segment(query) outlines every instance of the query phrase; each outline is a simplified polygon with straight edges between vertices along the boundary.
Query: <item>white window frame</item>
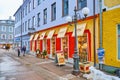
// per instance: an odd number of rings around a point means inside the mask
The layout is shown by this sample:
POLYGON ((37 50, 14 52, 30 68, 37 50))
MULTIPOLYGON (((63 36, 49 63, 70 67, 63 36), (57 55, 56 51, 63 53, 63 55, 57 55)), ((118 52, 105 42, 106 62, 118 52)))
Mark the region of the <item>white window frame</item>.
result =
POLYGON ((6 39, 6 34, 1 34, 1 39, 6 39), (3 38, 3 35, 5 35, 5 38, 3 38))
POLYGON ((5 32, 6 32, 6 26, 2 26, 2 31, 5 32))
POLYGON ((13 35, 11 34, 9 34, 9 39, 13 39, 13 35))
POLYGON ((9 27, 9 32, 13 32, 13 27, 9 27))

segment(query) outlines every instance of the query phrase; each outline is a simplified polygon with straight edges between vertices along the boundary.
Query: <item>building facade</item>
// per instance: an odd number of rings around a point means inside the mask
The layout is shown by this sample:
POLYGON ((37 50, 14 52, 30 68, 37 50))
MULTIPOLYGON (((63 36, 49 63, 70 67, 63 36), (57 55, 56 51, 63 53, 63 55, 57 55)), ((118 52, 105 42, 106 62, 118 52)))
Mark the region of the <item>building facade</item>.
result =
MULTIPOLYGON (((79 18, 77 22, 78 22, 77 26, 78 32, 77 30, 78 36, 78 43, 77 41, 78 48, 78 52, 81 59, 81 61, 92 61, 94 60, 93 57, 94 50, 92 49, 94 48, 93 43, 94 45, 93 36, 93 12, 93 0, 52 0, 25 0, 18 10, 16 12, 14 15, 15 17, 15 37, 17 41, 18 39, 18 45, 21 45, 21 41, 22 42, 22 46, 25 45, 28 47, 26 48, 31 50, 29 51, 36 52, 37 48, 38 49, 42 52, 45 50, 46 50, 50 58, 55 58, 55 54, 60 51, 64 53, 67 62, 73 62, 74 46, 74 26, 73 22, 71 27, 68 23, 67 24, 66 18, 68 15, 73 16, 74 14, 74 9, 76 5, 77 11, 81 17, 82 18, 79 18), (86 19, 83 19, 84 15, 82 14, 82 10, 84 7, 88 7, 90 9, 90 13, 88 14, 86 19), (35 30, 31 33, 34 33, 30 35, 27 33, 32 32, 29 30, 34 28, 35 30)), ((95 21, 96 29, 96 33, 98 30, 98 15, 97 15, 99 11, 99 1, 96 1, 95 4, 95 11, 96 17, 95 21)), ((97 41, 99 40, 96 40, 97 44, 98 43, 97 41)), ((98 39, 97 36, 96 39, 98 39)))
POLYGON ((7 20, 0 20, 0 47, 2 48, 7 45, 11 45, 11 47, 14 43, 14 20, 9 19, 7 20))

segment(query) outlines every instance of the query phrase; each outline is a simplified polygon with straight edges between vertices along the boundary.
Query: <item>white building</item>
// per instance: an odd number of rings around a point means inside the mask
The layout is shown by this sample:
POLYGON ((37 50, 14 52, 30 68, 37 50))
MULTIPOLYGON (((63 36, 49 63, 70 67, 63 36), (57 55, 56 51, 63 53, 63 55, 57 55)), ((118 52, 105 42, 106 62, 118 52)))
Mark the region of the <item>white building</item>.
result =
MULTIPOLYGON (((87 17, 93 16, 93 2, 94 0, 24 0, 23 4, 21 5, 14 15, 15 17, 15 33, 16 43, 17 41, 18 45, 21 45, 21 41, 22 42, 22 46, 25 45, 27 46, 27 50, 30 50, 30 35, 27 33, 29 33, 31 28, 35 29, 34 34, 38 34, 36 33, 41 32, 44 30, 50 29, 63 24, 67 24, 66 18, 69 14, 69 16, 73 16, 74 15, 74 11, 75 5, 78 11, 76 12, 79 13, 82 19, 85 16, 82 14, 82 10, 84 7, 88 7, 90 10, 90 12, 87 17), (21 39, 22 37, 22 40, 21 39)), ((95 8, 96 15, 99 11, 98 0, 95 0, 96 2, 95 8)), ((47 44, 48 43, 43 41, 43 45, 47 44)), ((42 49, 42 51, 46 49, 44 46, 42 49)), ((50 49, 50 55, 52 52, 50 47, 50 49)), ((33 50, 34 52, 37 48, 34 50, 33 50)), ((69 52, 68 54, 70 54, 69 52)), ((35 45, 34 46, 35 48, 35 45)))

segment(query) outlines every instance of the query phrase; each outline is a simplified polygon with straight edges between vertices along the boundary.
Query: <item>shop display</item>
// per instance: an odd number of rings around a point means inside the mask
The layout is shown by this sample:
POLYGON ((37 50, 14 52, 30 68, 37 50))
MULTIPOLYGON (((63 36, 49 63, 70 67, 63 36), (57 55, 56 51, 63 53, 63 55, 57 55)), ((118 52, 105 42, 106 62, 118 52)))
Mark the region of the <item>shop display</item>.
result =
POLYGON ((88 49, 87 40, 87 35, 84 34, 84 36, 79 36, 78 39, 78 44, 79 52, 80 62, 86 62, 88 57, 88 53, 87 49, 88 51, 87 47, 88 49))
POLYGON ((51 39, 52 43, 52 57, 55 57, 55 38, 54 37, 51 39))
POLYGON ((65 58, 66 59, 68 59, 68 46, 67 41, 68 43, 67 38, 68 37, 64 37, 63 39, 62 37, 62 45, 65 58))

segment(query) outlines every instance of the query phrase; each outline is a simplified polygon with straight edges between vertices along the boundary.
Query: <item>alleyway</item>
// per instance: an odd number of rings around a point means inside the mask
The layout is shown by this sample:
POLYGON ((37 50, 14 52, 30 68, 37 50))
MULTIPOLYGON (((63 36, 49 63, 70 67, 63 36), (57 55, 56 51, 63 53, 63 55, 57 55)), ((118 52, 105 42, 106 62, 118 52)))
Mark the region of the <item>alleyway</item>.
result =
POLYGON ((12 50, 8 51, 6 51, 2 49, 0 49, 0 80, 85 80, 83 79, 79 76, 76 76, 78 77, 72 75, 71 72, 72 70, 72 66, 67 64, 64 66, 56 66, 56 65, 53 60, 48 59, 44 59, 36 58, 35 56, 31 55, 22 56, 22 55, 19 57, 17 57, 17 53, 16 52, 12 50))

